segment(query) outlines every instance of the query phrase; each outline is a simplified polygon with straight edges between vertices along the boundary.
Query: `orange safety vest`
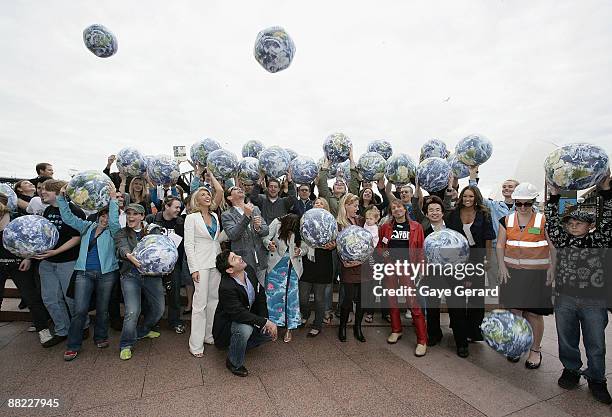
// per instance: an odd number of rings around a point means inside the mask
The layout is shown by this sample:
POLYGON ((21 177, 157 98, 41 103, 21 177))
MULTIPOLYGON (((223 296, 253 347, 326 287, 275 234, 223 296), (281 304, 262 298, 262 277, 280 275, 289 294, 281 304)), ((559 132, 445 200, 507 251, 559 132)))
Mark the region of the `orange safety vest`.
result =
POLYGON ((550 252, 548 243, 545 234, 545 218, 543 214, 535 212, 522 232, 518 223, 518 214, 512 213, 506 217, 506 239, 504 255, 504 261, 507 266, 516 269, 547 269, 550 264, 550 252))

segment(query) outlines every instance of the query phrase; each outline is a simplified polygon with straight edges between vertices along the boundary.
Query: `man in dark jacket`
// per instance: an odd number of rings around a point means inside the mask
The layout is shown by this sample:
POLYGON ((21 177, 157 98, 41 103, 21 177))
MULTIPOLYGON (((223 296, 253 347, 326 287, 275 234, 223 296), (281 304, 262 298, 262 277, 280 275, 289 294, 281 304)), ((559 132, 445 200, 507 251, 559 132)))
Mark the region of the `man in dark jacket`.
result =
POLYGON ((266 318, 267 314, 266 298, 264 289, 258 282, 252 268, 248 267, 251 273, 246 274, 247 265, 241 257, 232 252, 224 251, 216 257, 216 266, 222 276, 219 288, 219 300, 214 319, 213 334, 215 345, 219 348, 228 348, 228 355, 226 361, 227 368, 237 376, 246 377, 249 371, 243 366, 246 350, 271 340, 276 340, 277 334, 277 326, 266 318))

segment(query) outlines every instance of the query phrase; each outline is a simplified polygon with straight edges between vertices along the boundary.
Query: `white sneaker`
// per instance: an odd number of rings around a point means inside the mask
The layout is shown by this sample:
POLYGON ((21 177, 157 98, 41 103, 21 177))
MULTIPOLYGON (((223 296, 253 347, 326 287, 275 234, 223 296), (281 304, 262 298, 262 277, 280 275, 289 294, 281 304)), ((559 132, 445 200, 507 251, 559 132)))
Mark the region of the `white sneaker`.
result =
POLYGON ((51 334, 49 329, 45 329, 38 332, 39 339, 41 344, 43 344, 52 339, 53 337, 51 334))
POLYGON ((36 332, 36 327, 33 325, 32 325, 28 327, 27 332, 36 332))
POLYGON ((420 357, 425 356, 427 350, 427 346, 423 344, 417 344, 415 351, 415 356, 420 357))
POLYGON ((407 310, 405 314, 405 318, 407 319, 411 319, 412 317, 410 310, 407 310))

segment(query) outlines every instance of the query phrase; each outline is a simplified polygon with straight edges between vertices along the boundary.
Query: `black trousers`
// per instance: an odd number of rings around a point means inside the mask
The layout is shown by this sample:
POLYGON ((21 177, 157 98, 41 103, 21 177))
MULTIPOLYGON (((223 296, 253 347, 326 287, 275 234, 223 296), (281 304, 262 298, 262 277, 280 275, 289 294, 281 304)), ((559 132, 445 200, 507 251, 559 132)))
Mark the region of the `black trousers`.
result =
MULTIPOLYGON (((453 290, 453 295, 447 298, 447 304, 449 308, 450 325, 453 330, 454 337, 457 347, 466 347, 468 342, 466 338, 477 339, 481 339, 481 335, 480 326, 484 317, 484 297, 474 296, 467 297, 456 296, 453 290)), ((484 277, 471 277, 472 284, 470 288, 484 288, 484 277)), ((453 289, 458 286, 464 286, 465 282, 461 281, 457 281, 452 278, 448 280, 453 289)))
MULTIPOLYGON (((32 317, 33 323, 37 331, 40 331, 48 328, 48 322, 49 316, 41 298, 40 289, 37 285, 35 277, 36 273, 35 269, 37 265, 33 264, 28 271, 19 271, 19 263, 13 263, 11 264, 0 264, 0 283, 3 294, 5 282, 7 278, 11 278, 15 284, 19 291, 23 300, 30 310, 32 317)), ((0 305, 2 300, 0 297, 0 305)))
POLYGON ((353 311, 353 301, 355 304, 355 314, 360 316, 362 315, 361 300, 361 283, 346 283, 342 282, 341 286, 344 292, 344 296, 341 305, 341 313, 346 312, 347 316, 351 312, 353 311))

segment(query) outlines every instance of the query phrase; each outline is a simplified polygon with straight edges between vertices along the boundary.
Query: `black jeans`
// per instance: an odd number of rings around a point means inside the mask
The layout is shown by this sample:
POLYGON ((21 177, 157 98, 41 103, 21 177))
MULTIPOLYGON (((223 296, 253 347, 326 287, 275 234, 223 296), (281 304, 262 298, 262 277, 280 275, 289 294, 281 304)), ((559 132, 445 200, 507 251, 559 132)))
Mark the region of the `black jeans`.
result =
POLYGON ((48 328, 48 323, 49 315, 42 301, 40 291, 36 284, 34 265, 32 265, 28 271, 19 271, 19 263, 12 264, 0 264, 0 283, 4 290, 4 285, 7 278, 11 278, 15 284, 19 291, 23 300, 30 310, 32 317, 33 323, 37 331, 40 331, 48 328))
POLYGON ((299 290, 300 310, 303 318, 307 319, 310 315, 309 296, 312 290, 314 292, 315 316, 312 328, 314 329, 321 330, 325 313, 325 289, 332 284, 323 284, 300 281, 299 284, 299 290))
MULTIPOLYGON (((462 297, 455 295, 453 290, 453 295, 447 298, 447 304, 449 308, 450 324, 453 330, 454 337, 457 347, 467 347, 467 338, 478 339, 482 338, 480 326, 484 317, 484 297, 473 296, 471 297, 462 297)), ((484 277, 471 277, 472 284, 470 288, 484 288, 484 277)), ((452 278, 448 278, 450 288, 465 284, 463 281, 457 281, 452 278)))

